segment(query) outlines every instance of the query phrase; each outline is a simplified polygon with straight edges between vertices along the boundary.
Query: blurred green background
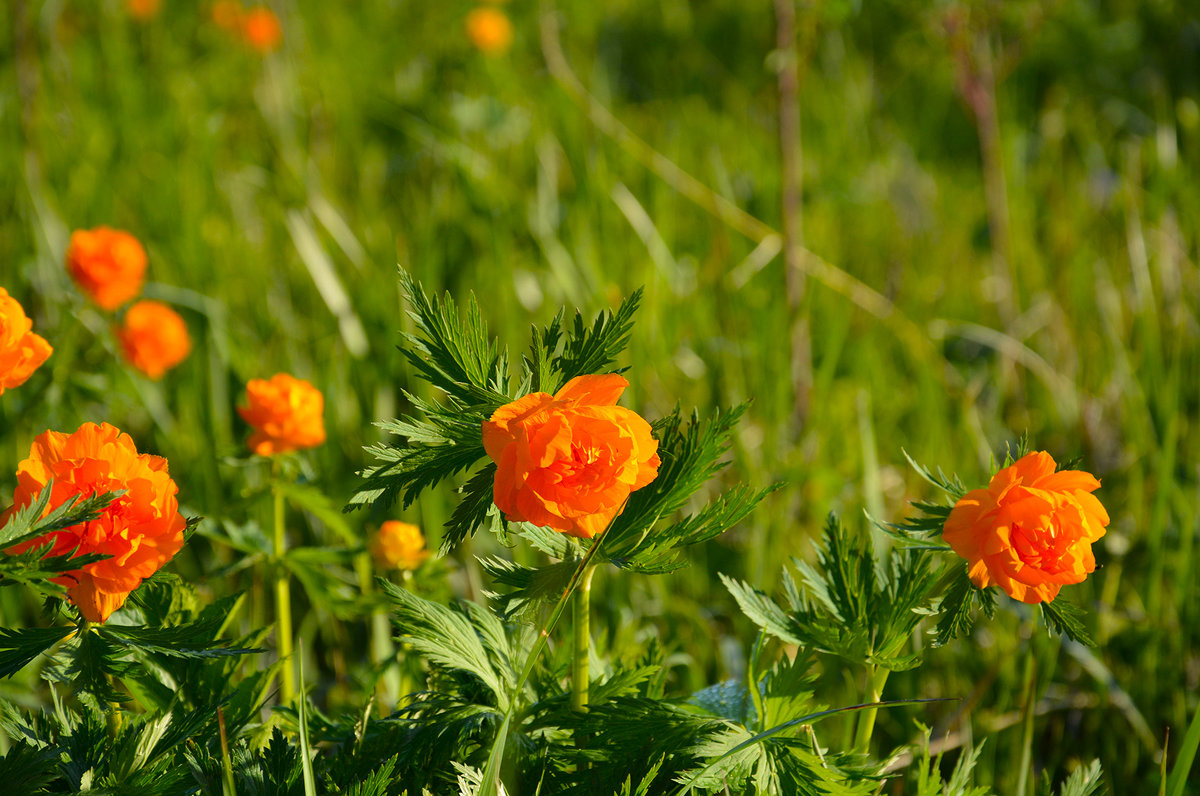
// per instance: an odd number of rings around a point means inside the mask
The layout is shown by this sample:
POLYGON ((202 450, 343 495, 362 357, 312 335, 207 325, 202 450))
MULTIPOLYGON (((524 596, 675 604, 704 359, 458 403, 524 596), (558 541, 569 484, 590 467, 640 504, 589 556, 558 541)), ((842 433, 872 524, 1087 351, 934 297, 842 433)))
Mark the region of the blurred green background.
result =
MULTIPOLYGON (((484 55, 465 34, 472 2, 272 2, 283 26, 283 46, 264 56, 213 23, 209 3, 165 1, 158 15, 138 21, 119 0, 8 0, 0 22, 0 282, 23 304, 56 353, 27 384, 0 397, 0 494, 9 494, 33 436, 106 419, 170 462, 186 512, 238 523, 261 519, 262 466, 245 460, 246 429, 233 410, 248 379, 288 370, 324 391, 329 443, 307 455, 308 476, 340 507, 353 493, 378 421, 407 411, 402 389, 422 394, 395 347, 408 324, 398 290, 397 262, 432 290, 477 296, 494 333, 517 355, 532 324, 577 306, 587 318, 643 285, 647 293, 629 349, 627 405, 654 419, 678 403, 705 411, 751 399, 726 478, 785 485, 743 525, 694 552, 690 570, 650 580, 607 573, 597 581, 601 648, 637 650, 654 636, 673 654, 672 685, 681 694, 738 674, 753 634, 715 577, 719 570, 772 591, 787 555, 805 556, 827 511, 868 532, 862 509, 894 521, 930 492, 901 454, 980 484, 1017 436, 1097 474, 1113 523, 1097 550, 1098 572, 1062 596, 1087 608, 1098 649, 1050 646, 1038 660, 1041 689, 1034 764, 1056 774, 1099 755, 1114 793, 1152 792, 1168 727, 1175 745, 1197 705, 1199 584, 1193 566, 1200 493, 1200 270, 1197 266, 1200 126, 1200 14, 1189 3, 1062 0, 1055 2, 588 2, 497 4, 513 23, 511 48, 484 55), (147 295, 182 311, 196 344, 190 359, 156 383, 121 364, 106 315, 86 303, 62 267, 69 231, 106 224, 133 232, 150 252, 147 295), (799 203, 784 217, 784 148, 795 153, 799 203), (795 68, 797 128, 780 133, 790 107, 785 76, 795 68), (791 231, 796 278, 786 277, 784 229, 791 231), (795 15, 793 35, 776 35, 789 10, 795 15), (711 211, 724 201, 749 216, 711 211)), ((1004 793, 1013 785, 1028 614, 1008 607, 962 644, 926 652, 925 667, 890 679, 886 697, 963 696, 964 703, 885 712, 879 728, 894 745, 915 738, 914 718, 961 742, 986 737, 979 778, 1004 793)), ((497 547, 482 537, 417 578, 430 593, 478 594, 472 555, 497 547)), ((233 553, 198 536, 172 566, 216 595, 245 584, 215 572, 233 553)), ((318 628, 315 609, 300 628, 332 709, 340 704, 335 636, 362 630, 318 628)), ((405 511, 349 515, 359 533, 391 515, 421 523, 433 543, 455 497, 448 488, 405 511)), ((863 684, 826 672, 829 704, 850 704, 863 684)), ((2 610, 37 622, 35 607, 5 593, 2 610)), ((328 532, 312 519, 295 532, 315 544, 328 532)))

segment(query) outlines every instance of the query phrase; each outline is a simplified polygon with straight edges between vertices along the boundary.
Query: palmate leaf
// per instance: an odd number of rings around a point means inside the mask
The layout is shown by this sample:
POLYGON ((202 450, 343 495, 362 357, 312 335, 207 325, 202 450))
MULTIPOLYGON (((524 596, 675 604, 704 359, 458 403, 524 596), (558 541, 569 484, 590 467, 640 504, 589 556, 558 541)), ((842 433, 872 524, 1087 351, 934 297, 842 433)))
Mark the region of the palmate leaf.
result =
POLYGON ((585 327, 582 317, 578 312, 574 316, 572 329, 564 336, 564 349, 561 355, 554 358, 553 369, 559 376, 552 389, 543 386, 544 391, 552 393, 571 379, 583 375, 606 372, 628 344, 633 324, 633 317, 640 304, 642 291, 640 287, 623 301, 616 313, 600 312, 589 329, 585 327))
POLYGON ((788 643, 811 647, 857 663, 864 661, 892 670, 904 670, 918 664, 917 656, 903 654, 918 623, 927 612, 936 580, 923 553, 895 550, 878 568, 863 536, 852 540, 834 515, 829 515, 816 567, 793 558, 793 565, 803 577, 803 588, 798 588, 786 569, 781 573, 789 607, 785 609, 764 594, 744 583, 721 577, 745 615, 767 633, 788 643))
POLYGON ((15 512, 0 529, 0 549, 8 548, 50 532, 97 519, 110 504, 124 494, 124 489, 96 494, 81 500, 76 494, 41 518, 42 513, 46 511, 52 493, 53 479, 39 493, 37 498, 28 506, 15 512))
MULTIPOLYGON (((123 491, 106 492, 80 500, 78 495, 71 497, 42 517, 48 506, 52 491, 52 481, 42 489, 35 500, 26 507, 15 512, 0 530, 0 551, 24 543, 49 533, 96 519, 115 500, 124 495, 123 491)), ((50 581, 52 578, 109 557, 101 554, 73 555, 74 551, 54 556, 46 556, 54 543, 50 540, 22 552, 0 555, 0 586, 23 585, 46 595, 61 595, 66 588, 50 581)))
POLYGON ((1053 601, 1040 603, 1041 613, 1048 627, 1069 638, 1086 646, 1095 647, 1096 643, 1088 633, 1083 623, 1086 613, 1076 605, 1057 599, 1053 601))
POLYGON ((73 626, 17 629, 0 628, 0 677, 10 677, 52 646, 76 630, 73 626))
POLYGON ((405 270, 401 269, 400 276, 405 297, 412 308, 409 313, 416 325, 417 333, 404 335, 408 345, 403 351, 404 355, 424 379, 464 405, 480 404, 496 408, 509 400, 507 393, 508 387, 507 356, 490 337, 474 296, 470 297, 464 314, 460 313, 452 297, 447 293, 440 299, 428 297, 419 282, 405 270))
POLYGON ((938 610, 940 615, 935 630, 934 647, 940 647, 969 632, 974 624, 974 614, 973 609, 977 594, 981 593, 971 582, 967 574, 966 565, 958 566, 958 574, 951 582, 943 595, 938 610))
POLYGON ((395 620, 404 641, 436 665, 473 675, 490 690, 499 709, 506 711, 513 687, 514 673, 509 669, 505 671, 498 670, 496 664, 501 659, 507 663, 511 658, 511 650, 495 648, 505 635, 497 620, 481 610, 468 615, 419 597, 383 579, 377 581, 387 597, 396 605, 395 620), (485 645, 485 640, 491 642, 490 647, 485 645))
POLYGON ((19 739, 0 760, 0 782, 4 783, 5 792, 17 794, 31 794, 43 792, 43 788, 58 778, 58 749, 52 746, 37 747, 19 739))
POLYGON ((539 567, 527 567, 494 557, 478 558, 481 566, 491 577, 495 585, 507 587, 512 591, 501 593, 489 592, 487 596, 496 601, 499 612, 506 618, 519 617, 538 607, 541 602, 558 599, 570 581, 577 566, 577 561, 568 559, 539 567))
POLYGON ((685 425, 678 410, 653 424, 654 433, 659 442, 660 464, 657 477, 647 486, 631 494, 624 509, 605 532, 605 556, 617 566, 647 573, 667 572, 682 566, 678 561, 678 549, 716 536, 744 518, 775 486, 755 491, 742 485, 722 495, 695 515, 663 527, 656 527, 659 521, 683 509, 700 489, 728 463, 723 460, 734 427, 748 406, 743 404, 725 413, 716 413, 710 420, 701 421, 695 412, 685 425))
POLYGON ((947 476, 939 467, 936 474, 914 460, 907 452, 902 450, 903 454, 910 465, 924 480, 946 492, 956 501, 967 493, 966 488, 957 476, 947 476))

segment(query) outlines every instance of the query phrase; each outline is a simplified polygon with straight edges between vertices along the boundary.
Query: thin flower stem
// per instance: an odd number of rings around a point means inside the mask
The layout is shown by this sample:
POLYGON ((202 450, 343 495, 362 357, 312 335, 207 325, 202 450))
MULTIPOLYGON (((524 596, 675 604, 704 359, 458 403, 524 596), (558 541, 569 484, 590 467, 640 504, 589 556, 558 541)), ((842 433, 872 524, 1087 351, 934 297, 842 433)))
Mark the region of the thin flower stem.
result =
POLYGON ((1030 638, 1026 646, 1025 672, 1026 688, 1025 703, 1023 707, 1021 758, 1018 770, 1018 779, 1016 791, 1017 796, 1025 796, 1028 784, 1028 775, 1031 764, 1031 754, 1033 738, 1036 696, 1036 665, 1033 644, 1034 639, 1030 638))
MULTIPOLYGON (((873 733, 878 707, 872 707, 864 710, 859 719, 854 747, 855 751, 861 753, 868 753, 873 733)), ((875 665, 870 667, 870 692, 867 696, 867 702, 881 702, 882 693, 890 672, 887 668, 875 665)))
POLYGON ((279 467, 277 462, 272 463, 273 481, 275 577, 276 608, 277 650, 278 658, 282 662, 281 673, 281 700, 284 704, 291 702, 295 694, 295 681, 293 669, 292 652, 292 625, 289 581, 288 574, 283 562, 285 550, 285 513, 284 494, 278 483, 279 467))
POLYGON ((572 708, 577 711, 586 711, 588 704, 590 632, 590 587, 596 564, 589 564, 582 572, 576 590, 573 608, 574 632, 572 689, 572 708))

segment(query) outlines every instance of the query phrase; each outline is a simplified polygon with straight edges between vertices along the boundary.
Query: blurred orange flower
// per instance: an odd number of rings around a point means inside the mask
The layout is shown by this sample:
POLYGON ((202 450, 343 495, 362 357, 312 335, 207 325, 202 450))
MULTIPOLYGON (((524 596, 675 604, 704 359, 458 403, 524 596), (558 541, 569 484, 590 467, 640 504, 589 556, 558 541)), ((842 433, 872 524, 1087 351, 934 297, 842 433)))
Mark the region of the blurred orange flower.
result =
POLYGON ((633 411, 614 405, 629 383, 621 375, 585 375, 571 380, 553 396, 538 391, 499 408, 483 426, 483 441, 488 454, 498 467, 494 482, 494 502, 510 520, 545 526, 573 536, 591 538, 602 532, 621 509, 629 494, 654 480, 660 463, 650 425, 633 411))
POLYGON ((111 311, 138 295, 142 288, 147 261, 146 253, 136 238, 126 232, 103 226, 90 230, 78 230, 72 233, 66 256, 68 271, 78 286, 101 308, 111 311))
POLYGON ((278 18, 270 8, 263 6, 259 6, 245 12, 240 18, 242 36, 251 47, 264 54, 271 52, 279 48, 283 38, 283 32, 278 18))
POLYGON ((149 300, 142 300, 132 305, 126 312, 121 324, 115 331, 125 358, 135 367, 153 379, 160 379, 166 371, 181 363, 190 354, 191 342, 187 326, 182 317, 169 306, 160 302, 149 300))
POLYGON ((269 456, 321 445, 326 438, 323 420, 324 401, 322 393, 309 382, 281 372, 269 380, 253 379, 247 383, 247 407, 237 407, 240 416, 256 430, 248 441, 248 446, 256 455, 269 456))
POLYGON ((385 521, 372 539, 369 550, 380 568, 396 568, 404 570, 415 570, 430 554, 425 547, 426 541, 419 527, 409 523, 393 520, 385 521))
POLYGON ((9 295, 6 289, 0 287, 0 394, 25 382, 32 374, 50 355, 53 349, 46 340, 32 331, 32 321, 27 317, 21 304, 9 295))
POLYGON ((233 0, 219 0, 211 6, 211 18, 218 27, 232 32, 240 30, 242 19, 242 8, 240 3, 233 0))
POLYGON ((162 0, 126 0, 126 7, 129 14, 136 19, 144 21, 154 18, 161 11, 162 0))
POLYGON ((507 50, 513 39, 513 27, 508 17, 501 11, 494 8, 482 7, 473 9, 466 18, 465 26, 468 37, 474 46, 486 55, 499 54, 507 50))
POLYGON ((968 560, 970 580, 981 589, 997 584, 1014 599, 1031 604, 1053 601, 1063 585, 1082 582, 1096 567, 1090 544, 1103 536, 1110 517, 1092 493, 1101 483, 1088 472, 1070 470, 1056 471, 1056 463, 1047 452, 1033 452, 995 474, 986 489, 972 490, 957 502, 945 524, 943 538, 958 555, 968 560))
POLYGON ((177 487, 169 475, 165 458, 138 453, 132 439, 110 424, 85 423, 73 434, 48 431, 34 439, 29 457, 19 464, 12 507, 0 516, 1 526, 13 512, 33 502, 50 481, 54 482, 47 512, 76 495, 83 497, 125 489, 125 493, 106 508, 96 520, 49 533, 11 549, 15 553, 52 542, 48 555, 101 554, 111 557, 63 574, 54 580, 67 588, 68 598, 90 622, 104 622, 144 580, 157 571, 181 549, 186 522, 178 510, 177 487))

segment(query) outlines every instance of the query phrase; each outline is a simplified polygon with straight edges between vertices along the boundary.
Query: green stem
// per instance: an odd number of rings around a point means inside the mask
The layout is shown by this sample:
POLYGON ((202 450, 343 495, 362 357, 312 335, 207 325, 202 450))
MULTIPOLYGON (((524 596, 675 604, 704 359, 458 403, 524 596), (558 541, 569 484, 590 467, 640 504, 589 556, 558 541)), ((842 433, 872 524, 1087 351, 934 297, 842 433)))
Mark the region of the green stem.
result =
POLYGON ((294 663, 291 659, 292 651, 292 624, 289 581, 288 573, 283 561, 285 550, 285 515, 284 494, 277 482, 279 468, 277 462, 273 462, 272 469, 276 482, 273 486, 274 518, 275 586, 276 602, 277 655, 282 664, 281 671, 281 702, 290 703, 295 694, 294 663))
POLYGON ((1034 639, 1030 638, 1027 647, 1025 666, 1026 693, 1022 719, 1022 735, 1021 758, 1018 770, 1018 779, 1016 791, 1016 796, 1025 796, 1027 790, 1028 778, 1031 762, 1036 696, 1036 673, 1035 656, 1033 650, 1034 639))
POLYGON ((572 708, 577 711, 586 711, 588 704, 590 633, 590 585, 596 566, 591 564, 583 570, 576 589, 573 608, 574 628, 572 694, 572 708))
MULTIPOLYGON (((860 716, 854 746, 855 751, 861 753, 869 753, 871 738, 873 734, 877 711, 876 706, 864 710, 860 716)), ((873 703, 881 700, 883 690, 890 673, 889 669, 875 665, 870 667, 870 690, 868 696, 868 701, 873 703)))

